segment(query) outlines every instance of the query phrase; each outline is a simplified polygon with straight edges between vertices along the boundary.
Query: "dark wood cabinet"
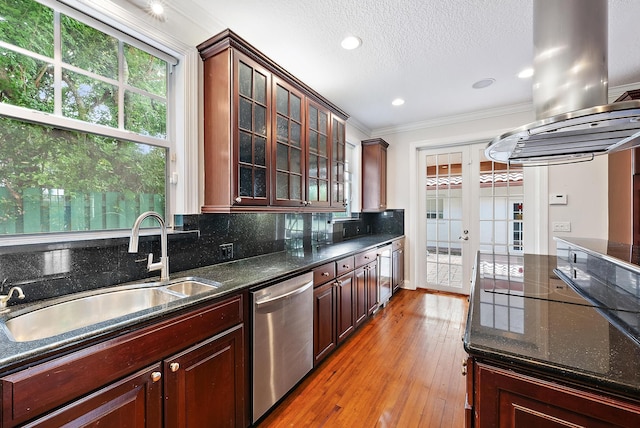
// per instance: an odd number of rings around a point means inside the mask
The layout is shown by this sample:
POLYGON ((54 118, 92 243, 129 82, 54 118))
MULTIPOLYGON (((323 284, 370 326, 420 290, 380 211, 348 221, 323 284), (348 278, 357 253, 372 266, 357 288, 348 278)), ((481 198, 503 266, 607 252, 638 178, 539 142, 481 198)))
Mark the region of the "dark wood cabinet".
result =
POLYGON ((203 212, 260 211, 286 211, 305 209, 325 211, 344 210, 344 205, 331 202, 338 199, 344 202, 344 177, 339 172, 344 166, 345 122, 348 116, 344 112, 254 48, 229 29, 198 45, 198 49, 203 60, 204 79, 204 199, 203 212))
POLYGON ((378 212, 386 210, 387 206, 387 153, 388 143, 379 137, 374 139, 364 140, 361 142, 362 148, 362 188, 361 192, 362 198, 362 212, 378 212))
POLYGON ((336 279, 337 329, 337 340, 339 344, 345 340, 355 329, 356 286, 353 273, 351 272, 336 279))
POLYGON ((313 270, 314 282, 314 357, 315 366, 319 363, 339 345, 345 340, 374 313, 378 306, 378 291, 377 254, 375 249, 323 265, 313 270))
POLYGON ((347 205, 346 182, 346 143, 345 128, 346 130, 345 120, 333 114, 331 116, 332 123, 331 130, 331 175, 332 177, 331 206, 339 210, 343 210, 347 205))
POLYGON ((244 334, 242 324, 234 328, 186 350, 165 360, 163 364, 165 376, 165 426, 186 427, 243 427, 243 406, 244 382, 242 359, 244 352, 244 334))
POLYGON ((314 289, 314 365, 318 363, 337 347, 336 312, 335 296, 336 292, 334 280, 332 277, 331 281, 314 289))
POLYGON ((80 399, 23 426, 28 427, 94 426, 145 428, 163 428, 161 366, 157 364, 111 384, 86 397, 80 399))
POLYGON ((584 426, 593 427, 640 427, 640 403, 609 395, 563 384, 537 376, 518 372, 469 359, 467 373, 469 377, 467 399, 467 427, 546 427, 584 426))
POLYGON ((216 408, 216 418, 207 419, 206 426, 247 427, 246 349, 244 334, 244 321, 247 297, 246 292, 142 328, 120 335, 2 377, 0 381, 2 397, 2 428, 8 428, 31 423, 35 426, 60 426, 67 422, 73 425, 91 421, 107 426, 193 426, 190 421, 211 416, 211 408, 216 408), (188 424, 164 422, 165 417, 180 421, 186 413, 190 419, 188 424))
POLYGON ((397 292, 404 284, 404 238, 393 241, 392 244, 393 249, 392 256, 392 283, 393 293, 397 292))

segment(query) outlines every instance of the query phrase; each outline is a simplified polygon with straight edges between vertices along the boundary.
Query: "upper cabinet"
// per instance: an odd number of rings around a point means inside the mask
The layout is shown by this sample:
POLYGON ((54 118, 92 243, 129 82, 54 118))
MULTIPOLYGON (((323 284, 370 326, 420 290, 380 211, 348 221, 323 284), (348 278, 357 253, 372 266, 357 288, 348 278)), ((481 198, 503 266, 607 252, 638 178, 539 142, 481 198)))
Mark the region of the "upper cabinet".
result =
POLYGON ((204 64, 204 205, 201 212, 230 212, 235 211, 294 210, 333 211, 344 210, 345 122, 348 115, 258 51, 229 29, 197 46, 204 64))
POLYGON ((387 153, 388 143, 379 137, 374 139, 364 140, 361 142, 362 148, 362 212, 378 212, 386 210, 387 206, 387 153))

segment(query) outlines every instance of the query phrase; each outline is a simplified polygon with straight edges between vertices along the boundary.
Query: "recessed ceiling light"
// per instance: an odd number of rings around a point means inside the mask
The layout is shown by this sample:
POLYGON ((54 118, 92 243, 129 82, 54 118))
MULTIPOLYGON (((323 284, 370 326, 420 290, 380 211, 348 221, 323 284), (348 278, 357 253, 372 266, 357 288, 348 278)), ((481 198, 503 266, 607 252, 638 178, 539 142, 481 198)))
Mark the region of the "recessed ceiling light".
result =
POLYGON ((495 78, 485 78, 474 83, 472 86, 475 89, 480 89, 485 88, 491 85, 495 82, 495 78))
POLYGON ((153 0, 149 2, 149 8, 152 14, 156 16, 162 16, 164 13, 164 7, 161 1, 160 1, 153 0))
POLYGON ((527 68, 518 73, 517 77, 521 78, 522 79, 532 77, 534 74, 534 69, 532 68, 527 68))
POLYGON ((401 98, 397 98, 393 100, 392 103, 393 106, 400 106, 404 104, 405 102, 405 100, 401 98))
POLYGON ((352 50, 357 48, 361 46, 362 42, 363 41, 359 38, 355 36, 348 36, 342 40, 341 45, 344 49, 348 50, 352 50))

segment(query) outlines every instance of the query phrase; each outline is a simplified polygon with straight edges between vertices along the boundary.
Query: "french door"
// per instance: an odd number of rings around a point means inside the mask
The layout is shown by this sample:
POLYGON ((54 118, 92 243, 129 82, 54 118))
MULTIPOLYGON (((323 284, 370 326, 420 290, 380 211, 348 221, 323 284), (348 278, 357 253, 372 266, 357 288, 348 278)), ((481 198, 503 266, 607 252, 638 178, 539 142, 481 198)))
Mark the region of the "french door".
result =
POLYGON ((420 212, 418 248, 423 250, 417 252, 418 262, 419 287, 468 295, 476 250, 505 254, 522 253, 523 243, 523 174, 520 168, 492 162, 484 157, 485 143, 421 150, 419 154, 419 206, 420 212))

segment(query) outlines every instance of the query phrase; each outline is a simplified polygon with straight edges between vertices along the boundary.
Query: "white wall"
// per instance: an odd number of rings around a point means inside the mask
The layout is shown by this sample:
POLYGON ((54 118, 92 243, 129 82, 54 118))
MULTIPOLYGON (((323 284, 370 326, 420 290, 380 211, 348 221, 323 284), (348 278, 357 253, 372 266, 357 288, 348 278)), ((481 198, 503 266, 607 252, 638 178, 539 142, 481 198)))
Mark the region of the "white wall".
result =
MULTIPOLYGON (((608 231, 607 202, 607 160, 604 156, 587 163, 559 166, 525 168, 525 208, 524 221, 525 251, 530 253, 555 254, 555 242, 552 238, 550 227, 554 221, 571 221, 571 231, 563 235, 606 239, 608 231), (548 192, 567 194, 569 203, 564 206, 548 206, 548 192)), ((439 147, 467 142, 471 143, 488 142, 498 135, 534 120, 533 112, 526 107, 498 114, 453 119, 447 122, 429 123, 409 129, 385 130, 374 132, 372 136, 384 138, 390 145, 388 149, 388 208, 405 209, 406 261, 407 288, 421 287, 417 278, 417 267, 414 261, 415 255, 422 252, 416 246, 415 235, 418 229, 417 206, 418 183, 417 150, 426 147, 439 147)))

